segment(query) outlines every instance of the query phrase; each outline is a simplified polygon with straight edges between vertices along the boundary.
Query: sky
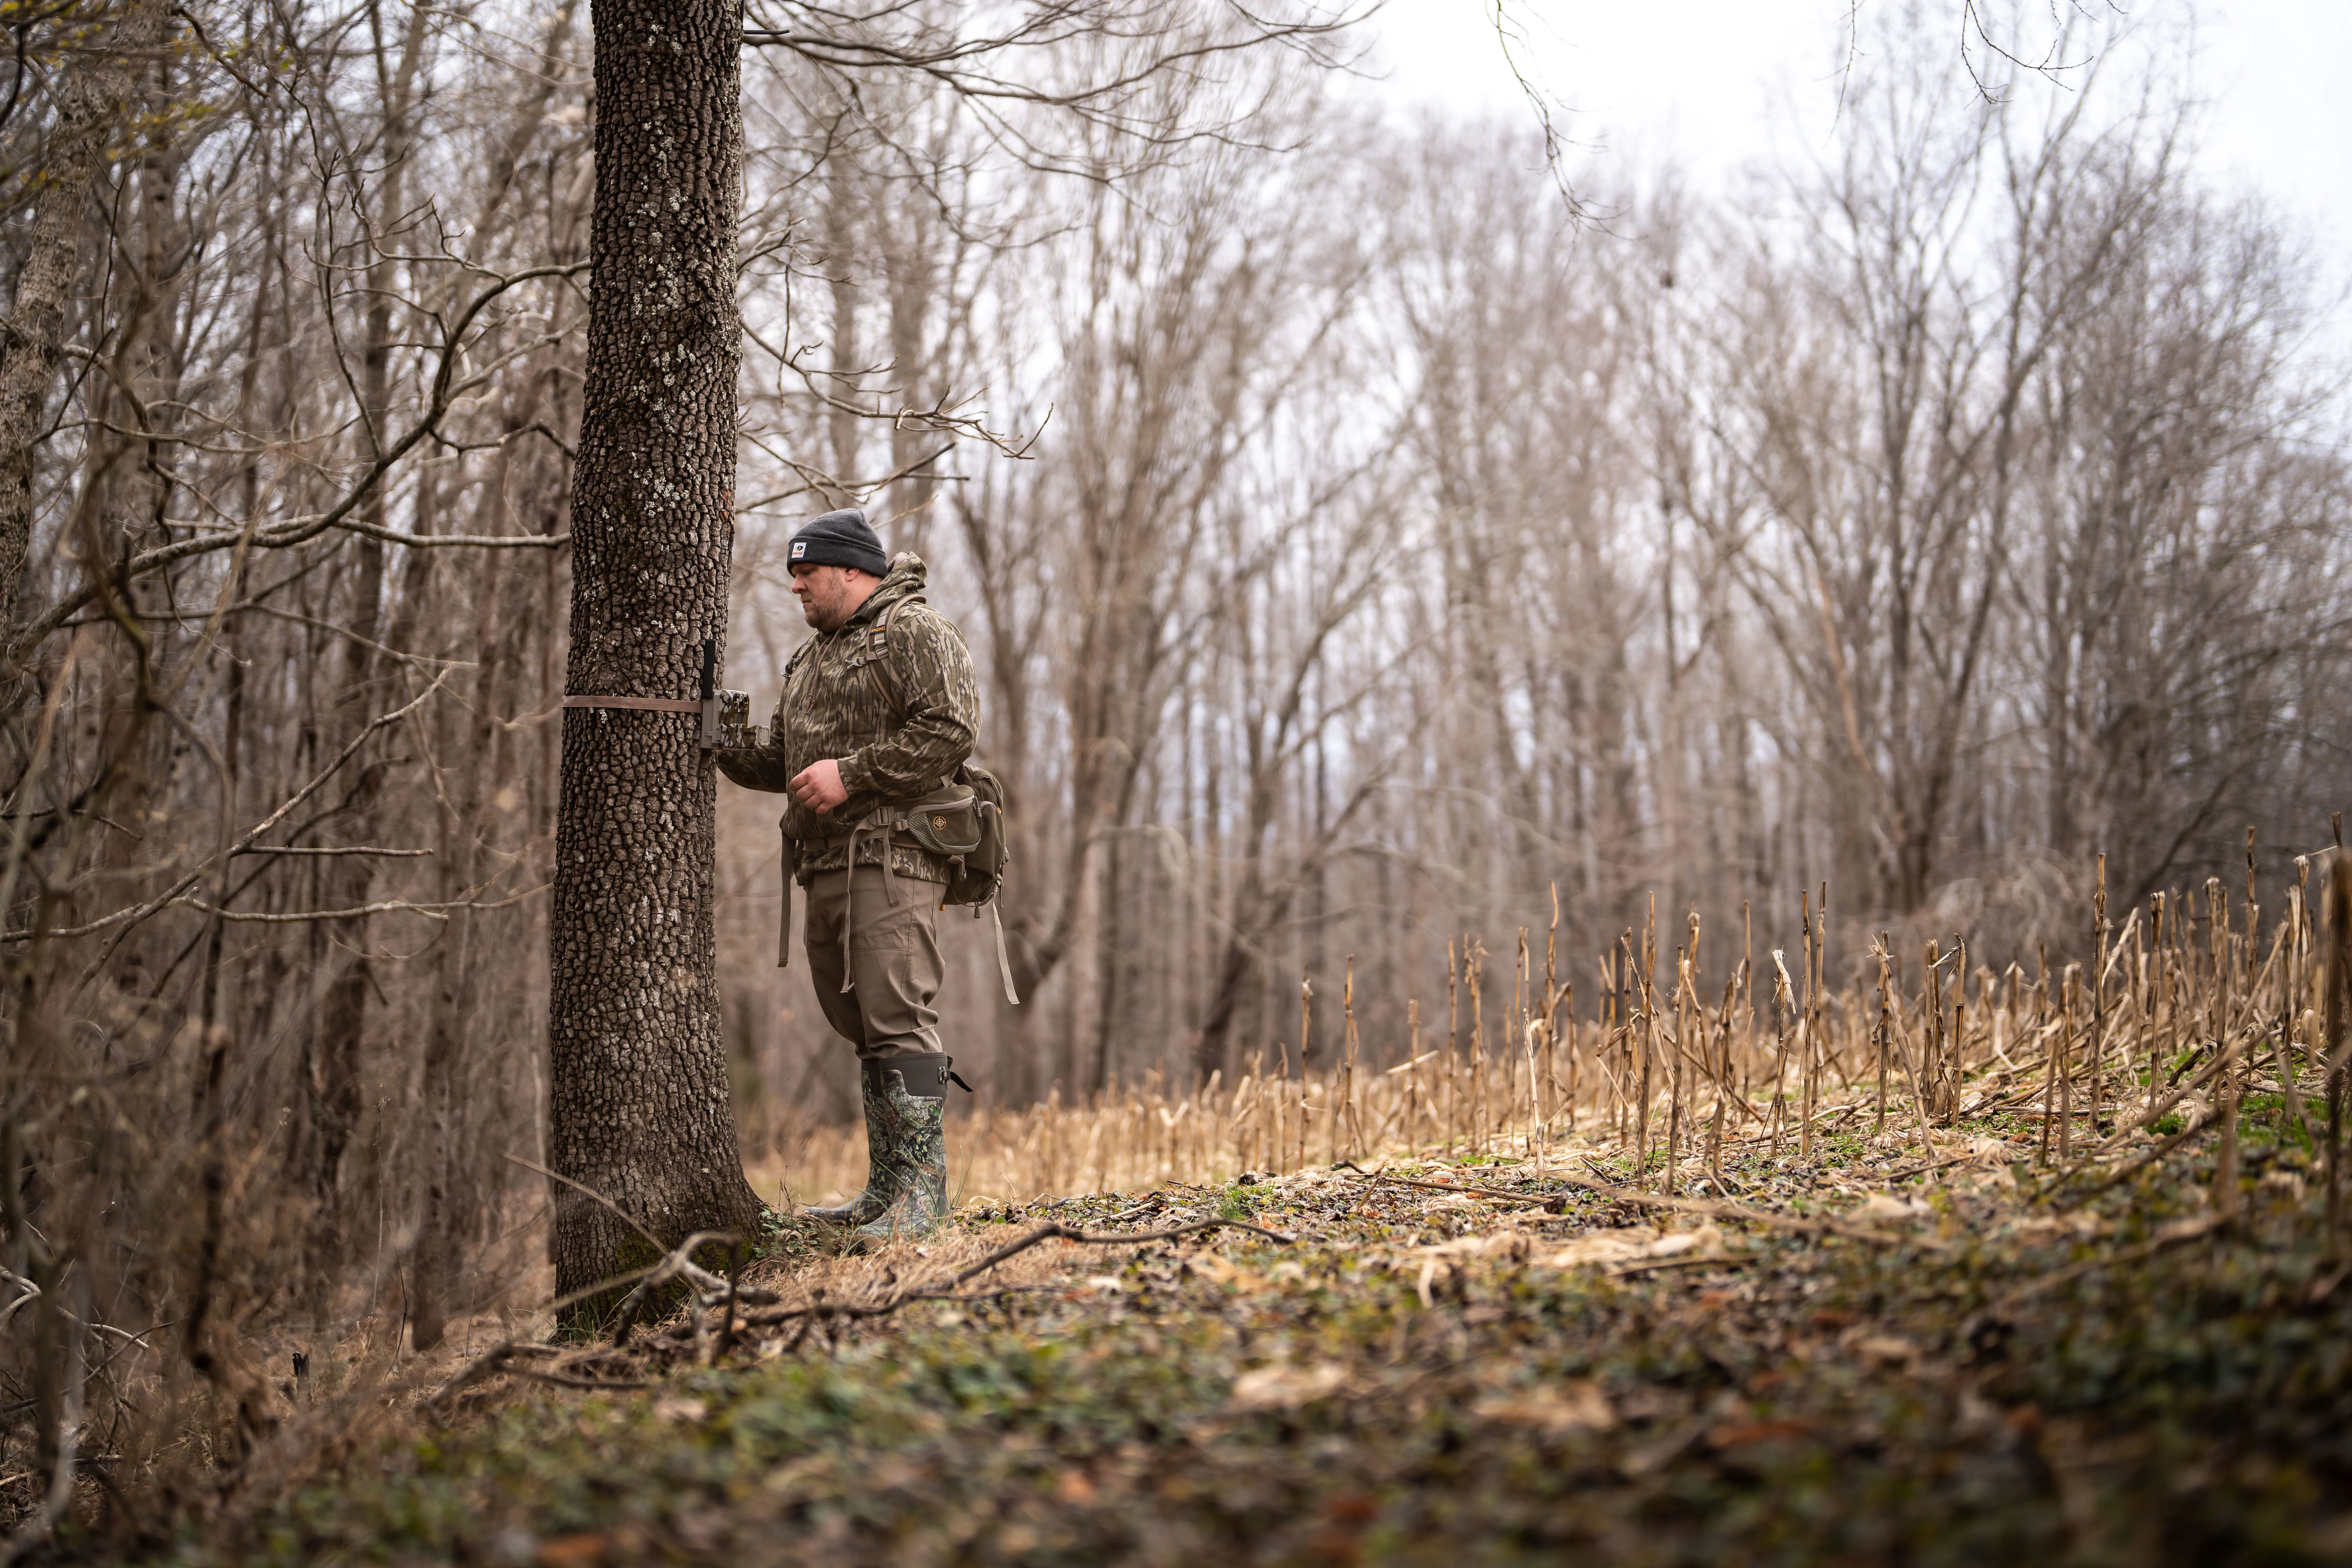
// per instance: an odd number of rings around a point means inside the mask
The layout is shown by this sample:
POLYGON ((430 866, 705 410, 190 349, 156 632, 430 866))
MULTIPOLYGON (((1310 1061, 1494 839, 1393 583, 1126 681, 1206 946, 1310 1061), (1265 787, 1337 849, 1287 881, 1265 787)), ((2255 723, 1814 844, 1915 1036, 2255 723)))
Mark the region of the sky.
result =
MULTIPOLYGON (((1727 176, 1752 158, 1830 144, 1853 12, 1895 11, 1905 0, 1508 0, 1509 11, 1549 90, 1577 111, 1564 124, 1590 161, 1638 167, 1671 155, 1704 184, 1727 176)), ((2305 225, 2341 272, 2352 226, 2352 0, 2048 0, 2049 5, 2128 14, 2146 46, 2189 55, 2191 89, 2208 102, 2200 163, 2217 188, 2258 190, 2305 225)), ((1480 0, 1387 0, 1370 24, 1379 44, 1370 68, 1386 78, 1360 88, 1400 110, 1423 102, 1531 117, 1480 0)), ((1928 19, 1948 25, 1957 55, 1964 0, 1920 0, 1928 19)), ((2019 93, 2063 90, 2029 77, 2019 93)))

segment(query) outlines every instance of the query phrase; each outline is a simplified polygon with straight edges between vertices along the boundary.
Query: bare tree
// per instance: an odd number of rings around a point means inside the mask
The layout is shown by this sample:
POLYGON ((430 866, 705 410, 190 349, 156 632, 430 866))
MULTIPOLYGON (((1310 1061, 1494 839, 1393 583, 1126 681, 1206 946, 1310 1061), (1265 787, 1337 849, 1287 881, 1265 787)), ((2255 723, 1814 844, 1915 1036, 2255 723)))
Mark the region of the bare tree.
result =
MULTIPOLYGON (((704 639, 723 637, 735 469, 735 385, 740 350, 734 256, 740 159, 736 12, 729 6, 597 8, 597 195, 592 242, 594 288, 572 511, 574 535, 568 697, 679 700, 693 694, 704 639)), ((705 1228, 755 1237, 761 1207, 741 1173, 729 1100, 712 924, 714 773, 691 712, 635 710, 591 702, 564 713, 564 782, 551 924, 551 1156, 559 1178, 553 1245, 559 1293, 576 1293, 630 1267, 641 1226, 668 1246, 705 1228)))

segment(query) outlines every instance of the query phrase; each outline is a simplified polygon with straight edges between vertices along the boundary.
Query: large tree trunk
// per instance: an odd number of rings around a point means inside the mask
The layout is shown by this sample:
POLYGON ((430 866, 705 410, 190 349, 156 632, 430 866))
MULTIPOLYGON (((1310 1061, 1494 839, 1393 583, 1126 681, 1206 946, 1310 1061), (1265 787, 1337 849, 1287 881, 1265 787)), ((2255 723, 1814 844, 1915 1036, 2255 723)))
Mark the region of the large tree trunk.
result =
MULTIPOLYGON (((734 252, 740 163, 737 7, 727 0, 593 0, 596 192, 592 229, 593 285, 582 431, 572 493, 573 562, 568 693, 677 698, 696 690, 702 638, 722 635, 731 545, 739 326, 734 252)), ((755 1235, 761 1205, 741 1173, 728 1088, 713 934, 714 768, 698 748, 698 721, 690 713, 578 708, 565 711, 551 944, 551 1161, 559 1175, 591 1190, 669 1245, 703 1227, 755 1235)), ((560 1182, 551 1245, 560 1294, 581 1290, 642 1259, 645 1244, 603 1204, 560 1182)))

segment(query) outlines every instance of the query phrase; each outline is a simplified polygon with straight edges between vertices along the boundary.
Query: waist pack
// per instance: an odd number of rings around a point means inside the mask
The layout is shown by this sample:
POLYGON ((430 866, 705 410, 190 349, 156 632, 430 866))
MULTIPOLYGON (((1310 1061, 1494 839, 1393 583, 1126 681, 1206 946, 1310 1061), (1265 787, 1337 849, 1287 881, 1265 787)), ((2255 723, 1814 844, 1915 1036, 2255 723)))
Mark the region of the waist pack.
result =
POLYGON ((896 822, 913 843, 948 861, 950 877, 942 904, 979 906, 990 903, 1000 892, 1009 858, 1002 785, 992 773, 966 763, 938 791, 905 805, 896 822))
POLYGON ((896 831, 948 863, 949 878, 941 906, 970 906, 976 921, 985 909, 992 920, 1000 974, 1008 1002, 1018 1005, 998 902, 1009 858, 1002 785, 992 773, 966 762, 934 792, 884 813, 896 831))

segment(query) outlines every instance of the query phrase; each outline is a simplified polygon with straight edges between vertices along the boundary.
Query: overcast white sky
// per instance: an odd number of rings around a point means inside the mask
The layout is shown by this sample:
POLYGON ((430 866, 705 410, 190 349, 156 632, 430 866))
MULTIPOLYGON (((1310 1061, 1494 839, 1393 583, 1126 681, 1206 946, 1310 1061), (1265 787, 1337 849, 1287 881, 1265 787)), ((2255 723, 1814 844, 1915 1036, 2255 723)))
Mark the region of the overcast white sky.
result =
MULTIPOLYGON (((1857 3, 1864 17, 1899 11, 1904 0, 1508 0, 1551 91, 1580 111, 1568 121, 1570 135, 1601 159, 1640 164, 1671 154, 1704 182, 1795 138, 1825 146, 1832 128, 1848 17, 1857 3)), ((2149 39, 2175 39, 2194 22, 2193 88, 2211 103, 2204 126, 2204 165, 2216 184, 2260 187, 2315 227, 2340 277, 2352 225, 2352 0, 2054 0, 2055 5, 2126 11, 2149 39)), ((1387 79, 1370 89, 1398 108, 1424 101, 1528 116, 1480 0, 1388 0, 1373 21, 1387 79)), ((1950 31, 1957 54, 1962 0, 1925 0, 1924 13, 1950 31)), ((2029 79, 2020 92, 2055 90, 2029 79)))

